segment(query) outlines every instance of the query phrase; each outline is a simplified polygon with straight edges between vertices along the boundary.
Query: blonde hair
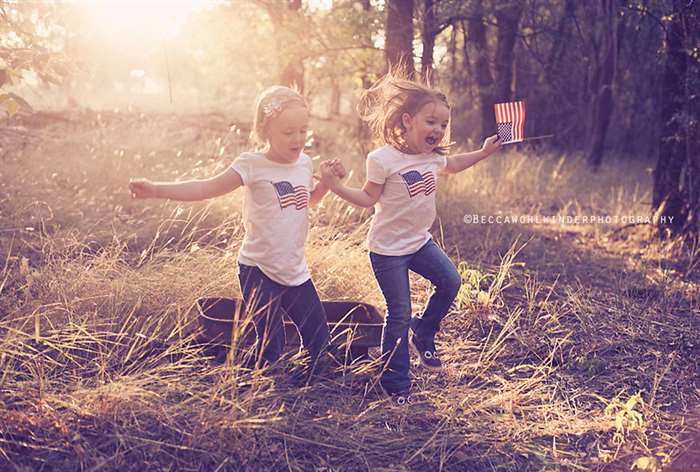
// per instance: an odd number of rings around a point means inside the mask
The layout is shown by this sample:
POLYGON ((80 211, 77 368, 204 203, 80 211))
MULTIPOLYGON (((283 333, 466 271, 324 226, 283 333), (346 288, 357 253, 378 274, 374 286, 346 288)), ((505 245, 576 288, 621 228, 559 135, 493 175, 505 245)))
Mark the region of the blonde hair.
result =
MULTIPOLYGON (((388 73, 380 80, 370 88, 364 91, 358 105, 358 111, 361 117, 368 125, 375 135, 402 151, 407 150, 405 136, 406 130, 403 124, 402 115, 407 113, 413 116, 424 106, 431 103, 440 103, 452 109, 445 94, 436 89, 412 80, 407 79, 403 73, 397 70, 388 73)), ((446 154, 449 148, 449 131, 434 151, 440 154, 446 154)))
POLYGON ((261 92, 257 100, 255 110, 253 126, 251 137, 256 144, 261 146, 266 144, 268 139, 267 134, 269 123, 284 110, 296 105, 308 108, 307 102, 299 92, 289 87, 276 85, 268 88, 261 92))

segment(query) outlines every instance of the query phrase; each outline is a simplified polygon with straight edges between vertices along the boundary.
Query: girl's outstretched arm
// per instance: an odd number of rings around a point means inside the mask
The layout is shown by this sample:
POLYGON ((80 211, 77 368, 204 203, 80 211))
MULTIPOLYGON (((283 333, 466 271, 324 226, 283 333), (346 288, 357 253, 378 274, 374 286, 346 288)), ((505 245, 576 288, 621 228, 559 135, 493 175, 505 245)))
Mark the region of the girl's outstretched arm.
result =
POLYGON ((458 154, 447 157, 446 173, 458 173, 472 166, 490 155, 500 149, 501 144, 498 135, 494 135, 487 138, 480 150, 471 152, 458 154))
POLYGON ((322 181, 316 183, 314 189, 310 192, 310 196, 309 205, 314 206, 320 202, 328 191, 329 189, 327 185, 322 181))
POLYGON ((378 200, 383 190, 383 185, 372 182, 366 181, 361 189, 347 187, 339 182, 334 186, 330 187, 332 191, 345 200, 359 207, 366 208, 372 207, 378 200))
POLYGON ((133 199, 156 198, 168 199, 180 201, 199 201, 223 195, 232 191, 243 185, 241 177, 234 169, 228 168, 216 176, 206 179, 199 179, 180 182, 152 182, 146 179, 132 180, 128 185, 133 199))
POLYGON ((341 163, 334 166, 332 164, 322 165, 321 170, 322 182, 325 182, 332 191, 345 200, 359 207, 366 208, 373 206, 378 201, 383 189, 383 184, 379 184, 367 181, 361 189, 347 187, 342 184, 338 175, 345 173, 341 163))

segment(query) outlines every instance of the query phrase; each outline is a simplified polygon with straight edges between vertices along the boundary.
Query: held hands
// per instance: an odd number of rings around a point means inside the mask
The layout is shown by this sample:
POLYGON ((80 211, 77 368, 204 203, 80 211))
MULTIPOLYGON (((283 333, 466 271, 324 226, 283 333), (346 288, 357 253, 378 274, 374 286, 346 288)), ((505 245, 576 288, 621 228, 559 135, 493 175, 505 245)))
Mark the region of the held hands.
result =
POLYGON ((130 194, 132 199, 137 199, 156 198, 156 188, 155 184, 150 181, 146 179, 136 179, 129 182, 129 188, 130 194))
POLYGON ((333 172, 335 176, 342 180, 346 177, 347 173, 342 163, 339 159, 334 159, 330 162, 333 162, 333 172))
POLYGON ((336 159, 324 161, 320 163, 321 181, 330 188, 336 187, 340 182, 340 180, 346 176, 346 171, 340 160, 336 159))
POLYGON ((481 149, 487 156, 499 150, 501 146, 501 142, 498 135, 493 135, 485 139, 484 143, 481 149))

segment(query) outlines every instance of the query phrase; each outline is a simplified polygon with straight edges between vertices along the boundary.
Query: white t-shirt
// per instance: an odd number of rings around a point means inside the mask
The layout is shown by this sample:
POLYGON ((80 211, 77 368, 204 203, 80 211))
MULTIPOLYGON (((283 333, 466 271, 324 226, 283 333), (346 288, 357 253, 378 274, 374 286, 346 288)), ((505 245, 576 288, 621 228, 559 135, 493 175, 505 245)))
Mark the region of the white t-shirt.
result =
POLYGON ((397 256, 412 254, 422 247, 431 237, 429 230, 434 221, 436 214, 435 193, 436 195, 438 173, 444 171, 446 164, 446 157, 437 153, 421 154, 406 154, 388 144, 368 154, 366 164, 368 181, 384 185, 382 193, 374 207, 375 212, 370 225, 367 239, 369 251, 382 255, 397 256))
POLYGON ((272 280, 286 286, 297 286, 307 281, 310 276, 304 252, 304 247, 308 230, 308 209, 310 193, 313 188, 313 167, 310 157, 302 153, 294 163, 279 163, 268 159, 262 153, 247 152, 241 154, 230 166, 240 175, 245 188, 243 215, 245 236, 237 258, 240 263, 257 267, 272 280))

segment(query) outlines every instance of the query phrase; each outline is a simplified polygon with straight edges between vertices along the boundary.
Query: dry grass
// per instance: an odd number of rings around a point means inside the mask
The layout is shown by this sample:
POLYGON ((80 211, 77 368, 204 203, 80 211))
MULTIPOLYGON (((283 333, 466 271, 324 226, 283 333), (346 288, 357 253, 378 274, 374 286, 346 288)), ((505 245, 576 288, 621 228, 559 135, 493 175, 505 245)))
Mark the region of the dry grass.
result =
MULTIPOLYGON (((444 183, 440 198, 440 222, 433 233, 459 265, 464 285, 438 339, 447 368, 436 374, 414 366, 416 394, 409 408, 394 408, 375 390, 376 366, 351 366, 309 387, 294 388, 283 375, 247 374, 232 364, 215 365, 191 342, 196 335, 191 308, 198 297, 237 294, 235 259, 241 236, 239 193, 200 205, 129 201, 125 189, 130 176, 165 178, 207 175, 228 164, 240 149, 225 125, 203 126, 190 117, 113 115, 69 117, 69 121, 35 123, 14 133, 32 135, 25 146, 15 144, 2 158, 0 261, 0 460, 6 468, 114 470, 155 468, 185 470, 579 470, 626 469, 641 457, 660 465, 679 450, 684 424, 679 415, 698 402, 698 317, 697 250, 677 243, 654 242, 643 225, 618 231, 608 226, 526 225, 465 225, 463 214, 645 214, 651 180, 643 164, 631 162, 608 167, 599 175, 590 174, 580 158, 514 152, 488 161, 444 183)), ((356 299, 383 304, 362 245, 369 215, 329 197, 314 213, 307 254, 322 298, 356 299)), ((416 310, 424 304, 431 288, 424 280, 414 279, 413 299, 416 310)))

